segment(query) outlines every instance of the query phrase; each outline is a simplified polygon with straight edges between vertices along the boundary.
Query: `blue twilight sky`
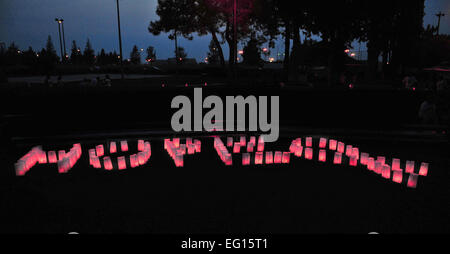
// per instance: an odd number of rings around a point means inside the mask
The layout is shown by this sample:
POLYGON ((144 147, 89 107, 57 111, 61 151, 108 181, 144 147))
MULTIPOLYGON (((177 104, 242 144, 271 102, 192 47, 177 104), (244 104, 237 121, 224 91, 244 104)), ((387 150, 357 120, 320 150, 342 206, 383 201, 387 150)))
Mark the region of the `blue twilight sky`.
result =
MULTIPOLYGON (((54 20, 58 16, 64 19, 66 46, 67 52, 70 52, 72 40, 76 40, 79 47, 84 48, 87 38, 89 38, 95 50, 99 51, 102 47, 107 51, 118 50, 116 4, 116 0, 0 0, 0 41, 9 45, 13 40, 22 49, 32 46, 35 50, 44 47, 48 35, 50 34, 59 53, 58 25, 54 20)), ((165 34, 154 36, 149 33, 147 29, 149 22, 158 18, 155 12, 158 0, 120 0, 122 34, 124 57, 128 58, 132 47, 135 43, 140 48, 145 48, 150 45, 156 48, 157 58, 162 59, 173 56, 174 46, 173 41, 169 40, 165 34)), ((441 19, 441 33, 450 33, 450 0, 426 0, 424 25, 430 24, 437 25, 436 13, 441 11, 447 15, 441 19)), ((210 38, 209 36, 195 37, 192 42, 185 39, 180 39, 180 45, 186 49, 189 57, 193 57, 201 61, 206 55, 210 38)), ((283 51, 283 44, 280 40, 272 54, 276 56, 276 51, 283 51)), ((224 45, 225 54, 228 55, 228 47, 224 45)))

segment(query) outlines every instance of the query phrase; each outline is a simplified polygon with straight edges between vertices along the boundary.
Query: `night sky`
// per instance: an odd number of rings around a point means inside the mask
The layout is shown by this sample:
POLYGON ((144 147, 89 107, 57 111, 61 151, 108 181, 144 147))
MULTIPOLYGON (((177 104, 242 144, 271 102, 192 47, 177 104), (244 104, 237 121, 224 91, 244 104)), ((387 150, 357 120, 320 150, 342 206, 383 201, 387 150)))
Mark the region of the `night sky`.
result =
MULTIPOLYGON (((75 39, 79 47, 84 48, 87 38, 89 38, 96 52, 103 48, 108 52, 114 50, 118 51, 116 4, 116 0, 78 0, 74 1, 52 0, 0 0, 0 41, 9 45, 13 40, 22 49, 32 46, 34 50, 44 47, 48 34, 52 37, 55 48, 59 52, 58 26, 54 19, 61 16, 64 20, 66 43, 66 49, 70 55, 71 41, 75 39)), ((150 21, 159 19, 155 12, 158 0, 121 0, 121 22, 124 56, 128 58, 132 47, 135 43, 139 48, 145 48, 150 45, 155 47, 158 60, 173 57, 174 43, 168 39, 166 34, 155 36, 151 35, 147 29, 150 21)), ((441 11, 447 15, 441 19, 441 33, 450 33, 450 1, 444 0, 426 0, 424 25, 430 24, 437 25, 436 13, 441 11)), ((180 40, 180 45, 186 49, 189 57, 194 57, 200 62, 206 55, 210 39, 210 35, 194 38, 193 42, 185 39, 180 40)), ((278 51, 283 51, 283 43, 280 41, 273 51, 273 56, 278 51)), ((228 47, 224 45, 225 56, 228 56, 228 47)))

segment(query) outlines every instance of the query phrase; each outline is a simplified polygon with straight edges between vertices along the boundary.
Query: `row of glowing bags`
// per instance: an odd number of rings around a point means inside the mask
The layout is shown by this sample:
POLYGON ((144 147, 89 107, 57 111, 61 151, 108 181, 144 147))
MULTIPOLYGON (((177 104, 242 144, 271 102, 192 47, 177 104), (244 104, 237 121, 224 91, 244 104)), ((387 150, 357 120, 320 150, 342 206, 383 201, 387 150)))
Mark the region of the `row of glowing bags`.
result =
MULTIPOLYGON (((142 140, 138 140, 138 154, 133 154, 129 156, 130 160, 130 166, 133 168, 138 166, 143 165, 147 162, 151 155, 151 146, 149 142, 145 142, 142 140)), ((95 149, 90 149, 89 152, 90 164, 97 168, 101 168, 100 157, 104 155, 104 150, 103 145, 97 145, 95 149)), ((104 168, 107 170, 112 170, 113 168, 112 162, 109 156, 105 156, 103 159, 104 168)), ((125 156, 121 156, 117 158, 118 169, 126 169, 126 165, 125 156)), ((128 146, 127 141, 121 141, 121 151, 128 151, 128 146)), ((117 151, 115 142, 110 142, 110 152, 114 153, 117 151)))
POLYGON ((174 138, 173 140, 167 139, 164 140, 164 147, 167 151, 173 160, 174 160, 176 167, 183 167, 184 163, 183 157, 186 153, 186 149, 188 154, 193 154, 197 152, 201 152, 201 144, 200 140, 192 140, 191 138, 187 138, 186 140, 186 144, 181 144, 179 138, 174 138))
MULTIPOLYGON (((329 141, 329 150, 336 150, 335 158, 334 160, 336 164, 340 163, 341 159, 338 153, 343 154, 345 150, 345 154, 350 158, 350 165, 356 166, 358 158, 360 159, 360 163, 364 165, 376 163, 372 157, 369 157, 369 154, 365 153, 361 153, 361 159, 360 156, 359 149, 350 145, 346 145, 342 142, 331 139, 329 141)), ((296 156, 301 156, 303 148, 301 144, 301 139, 297 137, 292 143, 290 147, 290 151, 296 154, 296 156)), ((407 160, 405 166, 405 173, 414 173, 415 162, 407 160)), ((422 162, 418 174, 421 175, 426 176, 428 171, 428 163, 422 162)), ((400 159, 394 158, 392 161, 392 170, 401 170, 400 159)), ((327 138, 320 138, 319 143, 319 148, 325 148, 327 143, 327 138)), ((319 161, 326 161, 326 152, 320 149, 319 154, 319 161)), ((312 150, 306 147, 305 152, 305 158, 312 159, 312 150)), ((385 163, 385 157, 378 156, 376 161, 380 161, 382 167, 385 163)), ((312 138, 307 136, 306 141, 306 146, 312 146, 312 138)), ((368 165, 372 168, 376 167, 374 166, 368 165)))
POLYGON ((63 150, 58 151, 58 157, 55 151, 48 151, 48 153, 42 150, 40 146, 32 148, 32 150, 19 159, 15 166, 16 171, 16 175, 23 175, 33 167, 37 163, 43 164, 48 163, 58 163, 58 169, 60 173, 64 173, 68 171, 77 161, 81 157, 81 153, 82 153, 80 144, 74 144, 68 153, 63 150))
MULTIPOLYGON (((274 153, 271 151, 266 151, 265 154, 265 162, 266 164, 279 163, 289 163, 290 161, 290 152, 286 152, 276 151, 274 153)), ((263 164, 263 158, 264 153, 262 152, 256 152, 254 158, 254 164, 263 164)), ((243 153, 242 156, 242 165, 250 165, 251 163, 251 157, 250 153, 243 153)))

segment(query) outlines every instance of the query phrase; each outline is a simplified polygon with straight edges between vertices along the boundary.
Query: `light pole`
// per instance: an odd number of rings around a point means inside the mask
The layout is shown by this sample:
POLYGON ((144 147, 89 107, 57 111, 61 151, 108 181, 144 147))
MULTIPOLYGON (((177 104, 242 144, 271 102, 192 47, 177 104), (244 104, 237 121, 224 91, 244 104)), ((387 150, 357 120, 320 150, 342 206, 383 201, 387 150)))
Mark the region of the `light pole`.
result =
POLYGON ((439 35, 440 23, 441 17, 445 16, 445 14, 441 12, 437 13, 436 15, 438 18, 437 33, 437 35, 439 35))
POLYGON ((65 20, 61 19, 62 35, 63 41, 64 57, 65 61, 67 58, 66 48, 65 41, 65 34, 64 25, 64 21, 65 20))
POLYGON ((233 5, 233 55, 232 53, 233 57, 232 63, 233 65, 233 75, 236 80, 237 78, 237 0, 234 0, 233 5))
POLYGON ((61 61, 62 62, 64 61, 63 50, 62 40, 61 33, 61 29, 62 19, 56 18, 55 19, 55 20, 58 24, 59 37, 60 45, 61 61))
POLYGON ((124 79, 123 62, 122 44, 121 34, 120 21, 120 15, 119 4, 119 0, 116 0, 117 10, 118 28, 119 43, 120 57, 120 63, 121 73, 121 77, 122 81, 124 79))

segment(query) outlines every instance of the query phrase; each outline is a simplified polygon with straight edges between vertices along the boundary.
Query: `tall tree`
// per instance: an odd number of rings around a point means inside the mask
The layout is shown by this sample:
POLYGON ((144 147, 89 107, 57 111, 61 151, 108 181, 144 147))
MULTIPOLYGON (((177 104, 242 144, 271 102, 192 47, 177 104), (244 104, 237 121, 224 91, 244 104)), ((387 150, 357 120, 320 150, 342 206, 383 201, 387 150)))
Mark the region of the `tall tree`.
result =
POLYGON ((31 46, 27 50, 22 53, 22 63, 29 66, 33 66, 34 67, 37 63, 37 56, 35 52, 34 51, 31 46))
POLYGON ((95 60, 95 54, 89 39, 88 39, 86 43, 85 48, 83 52, 83 60, 84 64, 90 65, 94 64, 95 60))
POLYGON ((156 54, 155 50, 153 46, 148 46, 146 50, 147 54, 146 61, 152 63, 156 60, 156 54))
POLYGON ((138 45, 134 45, 130 54, 130 62, 134 64, 140 64, 141 60, 140 52, 137 46, 138 45))
POLYGON ((162 32, 169 33, 168 38, 175 41, 175 58, 179 59, 178 50, 178 36, 182 36, 187 39, 192 40, 193 38, 191 34, 195 31, 194 20, 194 15, 196 8, 195 1, 191 0, 158 0, 158 4, 156 12, 160 19, 156 21, 151 21, 148 28, 149 32, 155 35, 159 35, 162 32))
POLYGON ((107 54, 106 53, 104 49, 102 48, 100 52, 97 56, 96 58, 98 65, 107 65, 109 63, 107 54))
POLYGON ((53 57, 58 58, 56 52, 55 48, 50 35, 49 34, 46 45, 46 50, 47 54, 52 56, 53 57))
POLYGON ((0 43, 0 66, 3 66, 7 64, 5 57, 6 59, 6 50, 5 43, 1 42, 0 43))
POLYGON ((78 47, 75 40, 73 40, 72 43, 71 53, 70 60, 72 64, 81 64, 82 60, 82 56, 81 51, 78 47))
MULTIPOLYGON (((212 64, 214 65, 218 64, 222 64, 222 60, 220 54, 218 46, 216 45, 216 41, 213 39, 212 39, 209 44, 209 51, 207 54, 207 60, 208 64, 212 64)), ((223 55, 222 56, 223 58, 223 55)))
MULTIPOLYGON (((216 20, 225 29, 219 32, 221 36, 227 43, 229 47, 229 62, 230 66, 233 62, 232 60, 237 49, 234 44, 233 37, 233 20, 234 0, 204 0, 208 11, 212 11, 214 13, 221 19, 216 20)), ((251 15, 254 9, 254 0, 238 0, 237 3, 237 15, 236 13, 237 21, 237 41, 244 37, 248 36, 250 33, 251 19, 251 15)))
MULTIPOLYGON (((229 47, 229 59, 232 59, 232 55, 234 50, 233 45, 232 15, 233 13, 233 0, 158 0, 157 13, 161 20, 150 22, 149 31, 155 35, 159 35, 162 32, 170 33, 169 38, 175 40, 175 48, 178 48, 177 41, 177 36, 181 35, 186 38, 192 39, 192 33, 196 32, 201 36, 209 33, 214 41, 217 49, 221 65, 225 67, 225 61, 222 46, 222 42, 226 41, 229 47)), ((249 33, 248 29, 250 18, 250 14, 253 10, 253 0, 239 0, 237 9, 238 33, 238 40, 249 33)), ((179 58, 175 51, 175 55, 179 58)))
POLYGON ((251 38, 247 43, 243 50, 243 62, 244 64, 253 65, 258 65, 262 62, 261 55, 260 44, 259 44, 257 39, 255 38, 251 38))
POLYGON ((21 52, 15 42, 11 42, 5 53, 6 64, 15 65, 20 64, 21 60, 20 54, 21 52))
POLYGON ((357 38, 361 37, 363 20, 366 18, 361 11, 365 5, 365 1, 352 0, 330 1, 317 0, 308 4, 306 12, 310 18, 308 18, 306 28, 313 33, 320 33, 322 39, 327 45, 329 50, 328 69, 328 81, 330 86, 338 82, 340 73, 344 72, 345 64, 345 49, 349 47, 352 41, 357 38))
POLYGON ((373 80, 378 69, 378 60, 381 54, 382 60, 383 72, 388 67, 387 63, 389 58, 389 64, 397 74, 401 73, 403 68, 417 62, 418 52, 417 48, 419 43, 421 33, 423 30, 424 0, 412 0, 405 4, 405 2, 400 0, 380 0, 378 1, 370 1, 363 6, 359 11, 365 16, 362 20, 362 25, 363 33, 360 40, 367 42, 368 54, 367 76, 369 80, 373 80))
POLYGON ((40 52, 39 62, 41 65, 44 71, 48 74, 54 70, 55 66, 58 61, 58 57, 55 49, 50 35, 49 35, 47 40, 45 49, 42 49, 41 54, 40 52))
POLYGON ((182 47, 178 47, 177 51, 178 53, 178 57, 180 57, 176 60, 179 61, 181 64, 187 57, 187 53, 186 53, 184 48, 182 47))
POLYGON ((210 33, 212 38, 212 41, 209 46, 213 44, 215 45, 212 47, 216 49, 214 54, 216 54, 220 63, 222 67, 225 67, 225 60, 222 46, 222 42, 219 40, 219 36, 221 33, 221 29, 225 23, 224 15, 223 15, 215 9, 213 4, 208 3, 212 0, 198 0, 196 6, 195 15, 195 30, 200 36, 210 33))
POLYGON ((397 74, 403 74, 405 71, 405 67, 410 67, 415 65, 418 55, 418 45, 420 40, 420 36, 423 30, 424 4, 424 0, 410 0, 406 5, 403 1, 397 0, 395 2, 397 11, 393 25, 394 32, 392 42, 392 58, 391 63, 397 74))

